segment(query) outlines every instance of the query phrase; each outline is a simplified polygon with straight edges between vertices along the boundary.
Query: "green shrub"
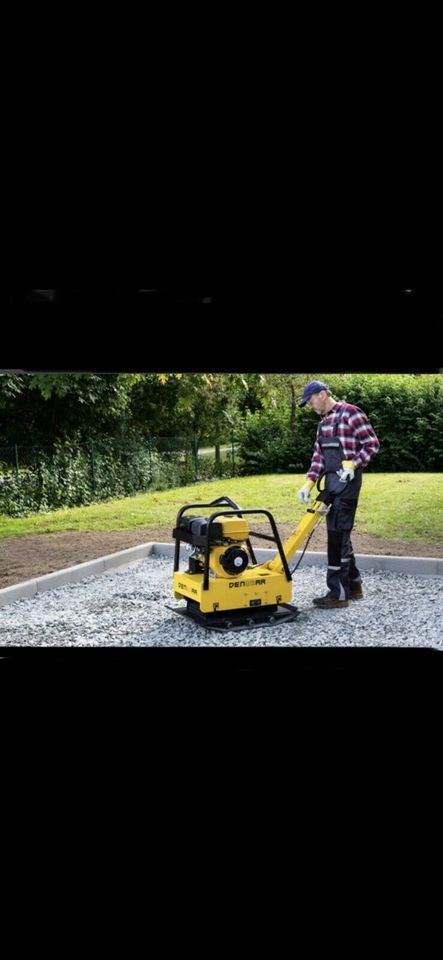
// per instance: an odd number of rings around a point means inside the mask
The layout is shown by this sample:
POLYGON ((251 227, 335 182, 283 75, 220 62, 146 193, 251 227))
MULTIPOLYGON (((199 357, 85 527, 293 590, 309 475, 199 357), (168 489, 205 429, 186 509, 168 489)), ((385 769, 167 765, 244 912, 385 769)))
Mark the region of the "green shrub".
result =
MULTIPOLYGON (((359 406, 367 415, 380 441, 380 451, 371 463, 369 469, 376 472, 408 471, 437 472, 443 470, 443 377, 436 375, 413 375, 367 374, 337 375, 321 374, 318 378, 327 382, 334 397, 359 406)), ((294 430, 289 427, 289 409, 256 413, 247 419, 240 433, 240 452, 244 474, 276 472, 306 472, 310 464, 318 422, 318 416, 306 408, 297 408, 294 430)))
POLYGON ((146 441, 141 443, 129 438, 124 442, 112 438, 86 443, 56 442, 52 449, 20 448, 19 453, 27 465, 19 467, 19 471, 8 469, 0 478, 0 513, 13 517, 22 517, 34 512, 45 512, 62 507, 82 506, 153 490, 162 490, 222 476, 232 476, 232 463, 229 457, 217 467, 214 458, 194 458, 190 448, 159 452, 146 441))

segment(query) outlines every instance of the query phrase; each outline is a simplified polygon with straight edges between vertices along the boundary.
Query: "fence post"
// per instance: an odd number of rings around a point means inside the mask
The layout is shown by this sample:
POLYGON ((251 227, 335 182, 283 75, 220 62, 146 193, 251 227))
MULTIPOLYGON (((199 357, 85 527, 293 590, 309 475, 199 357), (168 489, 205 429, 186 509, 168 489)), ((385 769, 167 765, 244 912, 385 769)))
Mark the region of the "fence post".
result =
POLYGON ((91 440, 91 455, 92 477, 92 483, 93 493, 95 493, 96 483, 95 455, 94 442, 95 441, 91 440))
POLYGON ((198 445, 197 434, 194 432, 193 442, 192 445, 194 465, 194 477, 195 483, 198 479, 198 445))
POLYGON ((214 446, 214 467, 216 476, 219 477, 222 475, 221 456, 221 448, 220 450, 221 445, 219 441, 217 441, 214 446))
POLYGON ((14 445, 15 455, 15 464, 17 476, 18 476, 19 472, 19 465, 18 448, 17 444, 14 445))
POLYGON ((152 466, 152 450, 151 435, 149 431, 148 436, 148 443, 149 459, 150 479, 150 483, 151 485, 153 481, 152 466))

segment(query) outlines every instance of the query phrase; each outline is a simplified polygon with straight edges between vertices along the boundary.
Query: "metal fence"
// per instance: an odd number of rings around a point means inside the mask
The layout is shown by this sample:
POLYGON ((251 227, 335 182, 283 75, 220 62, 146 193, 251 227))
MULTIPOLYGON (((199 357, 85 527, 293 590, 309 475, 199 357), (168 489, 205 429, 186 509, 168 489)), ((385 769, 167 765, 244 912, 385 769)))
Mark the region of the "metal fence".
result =
POLYGON ((239 470, 239 456, 235 438, 216 447, 199 447, 197 438, 190 436, 167 437, 149 435, 144 441, 118 438, 95 438, 80 443, 60 442, 50 445, 25 445, 15 444, 0 448, 0 512, 13 516, 65 506, 82 505, 111 498, 128 496, 154 489, 164 489, 222 477, 233 477, 239 470))
POLYGON ((221 461, 230 460, 235 468, 236 454, 238 442, 234 436, 221 444, 203 447, 199 446, 198 438, 190 436, 162 436, 148 435, 145 442, 138 441, 130 442, 111 437, 90 439, 79 443, 61 442, 57 444, 38 444, 34 445, 14 444, 0 448, 0 468, 7 471, 13 469, 18 472, 20 468, 35 465, 43 454, 53 453, 57 448, 87 452, 91 459, 92 470, 97 451, 111 448, 122 455, 133 455, 137 453, 147 453, 150 457, 153 451, 172 458, 191 453, 196 463, 201 459, 213 459, 215 464, 219 457, 221 461))

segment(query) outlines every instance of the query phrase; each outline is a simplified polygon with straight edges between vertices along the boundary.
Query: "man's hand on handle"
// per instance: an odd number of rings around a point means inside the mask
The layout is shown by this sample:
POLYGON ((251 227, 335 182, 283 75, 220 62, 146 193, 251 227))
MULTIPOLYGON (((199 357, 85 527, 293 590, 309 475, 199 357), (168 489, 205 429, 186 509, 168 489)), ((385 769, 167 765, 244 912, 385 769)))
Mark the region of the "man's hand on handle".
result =
POLYGON ((351 461, 342 461, 342 469, 336 472, 340 481, 344 483, 347 481, 353 481, 355 474, 355 464, 351 461))
POLYGON ((297 491, 297 496, 303 504, 307 505, 308 502, 311 495, 311 490, 314 485, 314 481, 310 480, 307 480, 301 489, 297 491))

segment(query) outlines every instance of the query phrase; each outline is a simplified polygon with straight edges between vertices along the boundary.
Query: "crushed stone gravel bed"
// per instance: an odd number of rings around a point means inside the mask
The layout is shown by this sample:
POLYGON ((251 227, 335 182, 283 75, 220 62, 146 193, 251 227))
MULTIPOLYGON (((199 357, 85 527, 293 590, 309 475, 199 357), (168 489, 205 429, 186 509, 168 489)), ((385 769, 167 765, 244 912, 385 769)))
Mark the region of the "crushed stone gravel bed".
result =
POLYGON ((363 582, 364 600, 351 602, 344 610, 319 611, 312 604, 313 597, 326 593, 325 570, 303 564, 294 575, 293 602, 299 609, 299 616, 293 622, 272 627, 257 627, 251 630, 220 633, 208 630, 171 612, 166 605, 185 607, 184 601, 175 601, 172 591, 172 558, 148 557, 123 568, 97 576, 85 577, 81 581, 18 600, 0 608, 0 646, 65 647, 94 647, 247 646, 422 647, 443 650, 443 632, 441 627, 443 610, 441 579, 373 570, 365 572, 363 582))

